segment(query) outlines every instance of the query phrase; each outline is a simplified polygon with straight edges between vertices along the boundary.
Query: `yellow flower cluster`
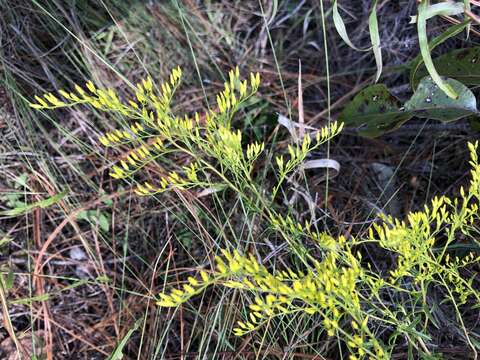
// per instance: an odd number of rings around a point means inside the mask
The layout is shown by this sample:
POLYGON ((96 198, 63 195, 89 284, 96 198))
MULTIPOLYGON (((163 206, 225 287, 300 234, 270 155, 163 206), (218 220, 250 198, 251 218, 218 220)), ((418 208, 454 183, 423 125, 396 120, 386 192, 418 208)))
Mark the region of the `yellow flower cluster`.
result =
MULTIPOLYGON (((240 81, 239 69, 237 66, 234 70, 229 71, 229 80, 224 85, 224 90, 216 96, 217 103, 220 113, 235 113, 238 109, 239 104, 246 98, 249 96, 248 91, 248 84, 247 80, 240 81)), ((250 74, 250 84, 251 92, 256 92, 260 85, 260 77, 259 73, 253 74, 250 74)))
MULTIPOLYGON (((107 111, 115 111, 119 112, 123 115, 130 117, 149 118, 154 114, 148 111, 148 106, 152 106, 157 111, 166 113, 168 111, 170 102, 174 92, 179 83, 182 73, 181 68, 175 68, 170 75, 170 81, 166 82, 161 85, 162 93, 158 96, 154 94, 153 87, 153 82, 151 78, 144 80, 136 86, 135 93, 137 101, 129 100, 125 103, 120 100, 115 90, 111 89, 97 89, 93 83, 89 81, 85 84, 87 91, 78 85, 74 86, 75 92, 68 92, 60 89, 59 93, 66 101, 59 100, 55 95, 50 93, 44 94, 43 98, 39 96, 35 96, 37 102, 29 105, 36 109, 50 109, 81 104, 88 104, 100 110, 107 111)), ((114 138, 109 140, 115 142, 114 138)))
POLYGON ((291 240, 310 238, 320 245, 323 252, 323 260, 317 260, 308 255, 305 270, 300 272, 289 268, 272 272, 252 255, 245 256, 236 251, 223 251, 223 257, 216 258, 217 270, 203 282, 199 282, 194 289, 182 290, 182 295, 175 290, 169 295, 159 295, 171 306, 176 306, 208 286, 217 284, 255 294, 246 320, 239 321, 234 333, 240 336, 265 326, 278 316, 293 316, 299 313, 322 317, 323 327, 329 336, 341 336, 349 350, 351 360, 366 358, 375 359, 388 359, 389 355, 368 326, 371 313, 379 321, 384 321, 391 326, 397 322, 400 333, 413 325, 400 323, 395 314, 383 305, 381 297, 382 290, 390 293, 411 285, 405 278, 414 278, 414 284, 422 284, 418 296, 425 296, 429 283, 445 286, 451 294, 449 299, 457 305, 464 304, 470 296, 480 302, 480 294, 473 286, 473 277, 466 279, 461 275, 461 269, 480 261, 480 257, 471 253, 463 257, 450 257, 449 247, 454 245, 457 233, 468 234, 479 220, 478 207, 480 183, 480 168, 477 155, 478 143, 470 145, 472 172, 472 180, 468 190, 461 190, 461 199, 451 199, 445 196, 437 197, 421 211, 409 213, 405 222, 385 216, 382 223, 373 225, 366 241, 376 243, 382 248, 397 254, 397 264, 384 281, 380 275, 361 267, 362 255, 353 251, 361 242, 341 236, 336 239, 327 234, 314 231, 308 222, 298 223, 290 216, 283 217, 270 214, 269 224, 290 241, 293 248, 297 243, 291 240), (382 305, 376 307, 374 301, 382 305), (366 305, 371 307, 367 312, 366 305), (350 328, 346 325, 349 319, 350 328))
POLYGON ((116 179, 124 178, 133 176, 133 174, 143 168, 147 164, 161 154, 163 142, 159 136, 153 139, 150 145, 143 145, 129 152, 125 160, 119 160, 120 166, 114 165, 112 166, 112 170, 110 176, 116 179))
POLYGON ((343 123, 332 122, 315 133, 314 138, 315 142, 312 141, 312 137, 309 135, 304 137, 301 144, 289 145, 287 146, 289 157, 286 162, 283 155, 279 155, 274 159, 278 168, 278 182, 272 193, 272 197, 274 198, 289 173, 298 168, 301 163, 304 162, 307 156, 310 152, 315 150, 320 146, 339 134, 343 128, 343 123))
POLYGON ((240 336, 255 330, 271 321, 275 316, 302 313, 322 316, 325 329, 329 336, 334 336, 339 329, 342 319, 352 318, 353 335, 346 336, 350 339, 348 344, 352 351, 362 355, 373 351, 379 354, 383 351, 379 343, 372 338, 367 326, 368 319, 362 315, 359 295, 356 284, 364 276, 359 260, 350 251, 345 240, 340 243, 347 256, 347 264, 337 252, 328 252, 322 261, 313 261, 311 268, 304 271, 295 271, 289 268, 272 273, 252 255, 245 256, 236 251, 230 252, 222 249, 223 257, 216 257, 216 271, 211 275, 201 272, 201 280, 188 279, 188 283, 181 289, 174 289, 168 294, 160 294, 159 306, 178 306, 211 285, 218 284, 231 288, 257 293, 249 307, 248 321, 239 321, 234 333, 240 336))
POLYGON ((343 130, 343 123, 339 124, 336 122, 332 122, 331 124, 316 132, 315 138, 316 142, 312 144, 312 139, 309 135, 304 137, 301 145, 288 145, 289 160, 285 163, 283 155, 276 157, 276 162, 280 173, 285 175, 289 173, 304 161, 309 152, 310 152, 337 135, 343 130))
POLYGON ((158 186, 153 186, 148 182, 143 182, 143 184, 138 184, 135 190, 135 194, 142 196, 158 194, 172 189, 183 189, 183 190, 203 185, 206 186, 211 186, 211 183, 205 183, 199 180, 197 174, 199 166, 193 163, 191 163, 187 166, 182 167, 183 173, 186 175, 183 177, 179 176, 178 172, 171 172, 167 175, 160 178, 158 186))
POLYGON ((132 121, 123 129, 114 130, 99 137, 99 142, 106 147, 132 146, 133 150, 111 167, 110 176, 116 179, 131 178, 148 164, 162 156, 172 153, 182 153, 191 158, 190 164, 182 168, 183 176, 177 171, 170 171, 167 175, 160 177, 156 183, 145 181, 139 183, 134 191, 139 195, 153 195, 173 188, 184 189, 195 187, 210 187, 220 185, 211 181, 200 181, 198 172, 200 169, 209 180, 216 174, 221 184, 227 182, 226 173, 230 172, 238 179, 248 180, 253 167, 253 163, 264 150, 264 144, 260 142, 248 144, 244 152, 242 145, 242 137, 240 132, 231 128, 230 124, 232 117, 241 105, 257 92, 260 84, 260 77, 259 73, 250 75, 250 81, 240 79, 239 68, 229 72, 229 80, 225 84, 224 90, 217 96, 219 111, 209 111, 202 116, 197 113, 191 118, 186 115, 182 118, 171 114, 170 105, 173 95, 181 80, 182 72, 180 68, 174 69, 165 83, 161 84, 158 95, 153 81, 150 77, 137 84, 134 89, 135 97, 122 102, 114 89, 97 89, 91 81, 86 83, 86 90, 75 84, 75 92, 59 91, 64 100, 60 100, 54 95, 49 93, 36 98, 37 102, 30 105, 38 109, 50 109, 81 104, 88 104, 100 110, 118 112, 132 121), (221 173, 216 169, 221 165, 221 173))
MULTIPOLYGON (((445 196, 433 198, 430 206, 425 206, 423 211, 409 213, 406 221, 384 217, 382 224, 375 224, 370 229, 369 240, 378 241, 379 245, 388 250, 398 254, 397 265, 391 272, 390 282, 394 284, 404 277, 413 277, 417 283, 433 280, 437 274, 446 273, 451 274, 446 277, 453 282, 461 278, 452 275, 452 262, 447 262, 449 270, 442 264, 448 255, 449 246, 454 243, 459 232, 467 235, 473 230, 472 225, 479 219, 478 206, 480 182, 480 169, 477 152, 479 142, 469 145, 472 170, 472 179, 468 190, 460 189, 461 198, 457 199, 451 199, 445 196), (443 244, 438 243, 438 239, 446 239, 443 244)), ((457 283, 455 288, 459 289, 464 288, 457 283)), ((471 259, 480 259, 480 256, 471 259)), ((470 255, 465 259, 469 260, 470 255)), ((454 263, 460 265, 458 261, 454 263)))
POLYGON ((228 80, 217 97, 218 109, 183 117, 174 116, 170 108, 172 97, 181 80, 182 71, 178 68, 172 71, 167 81, 157 88, 150 77, 136 85, 132 99, 123 100, 113 89, 97 89, 91 81, 85 84, 87 91, 77 85, 73 92, 60 91, 61 100, 51 93, 38 97, 31 106, 40 109, 50 109, 86 103, 100 110, 118 112, 130 121, 125 127, 103 134, 98 140, 105 147, 130 147, 111 168, 110 175, 116 179, 135 179, 138 172, 161 157, 171 168, 158 171, 161 175, 147 181, 139 178, 135 190, 138 195, 149 196, 173 189, 210 188, 229 188, 235 191, 266 224, 266 228, 274 232, 290 246, 290 255, 300 261, 273 271, 254 256, 223 250, 223 256, 216 257, 216 270, 210 274, 201 270, 198 277, 189 277, 181 287, 159 295, 158 306, 176 307, 215 284, 249 293, 248 317, 239 322, 233 333, 240 335, 252 332, 282 317, 293 317, 300 314, 318 317, 326 334, 338 337, 349 351, 351 360, 366 358, 387 360, 389 347, 381 345, 376 335, 383 326, 394 327, 397 333, 414 343, 422 341, 423 335, 416 327, 423 322, 426 330, 430 315, 425 314, 424 321, 416 321, 426 307, 419 308, 432 285, 443 287, 454 305, 456 318, 462 320, 457 304, 465 304, 471 297, 480 303, 480 293, 473 285, 473 277, 465 277, 462 272, 466 267, 479 261, 480 257, 473 253, 463 256, 452 256, 460 235, 471 240, 478 235, 480 188, 480 166, 478 162, 478 142, 469 144, 472 170, 468 189, 460 188, 460 198, 436 197, 422 211, 410 212, 403 221, 386 216, 372 226, 364 239, 348 236, 334 236, 319 231, 307 221, 298 221, 290 215, 277 212, 275 196, 286 178, 300 167, 310 152, 342 131, 342 124, 332 123, 312 136, 307 136, 287 148, 288 155, 275 157, 275 182, 269 195, 252 179, 253 165, 266 149, 263 142, 244 143, 241 132, 231 126, 232 117, 245 102, 259 90, 260 74, 250 74, 249 80, 241 80, 238 68, 229 72, 228 80), (375 270, 360 256, 366 242, 381 252, 395 253, 395 265, 388 271, 375 270), (393 296, 399 293, 411 297, 408 305, 386 303, 384 295, 393 296), (186 161, 178 165, 178 154, 186 161), (174 155, 173 161, 167 162, 169 155, 174 155))

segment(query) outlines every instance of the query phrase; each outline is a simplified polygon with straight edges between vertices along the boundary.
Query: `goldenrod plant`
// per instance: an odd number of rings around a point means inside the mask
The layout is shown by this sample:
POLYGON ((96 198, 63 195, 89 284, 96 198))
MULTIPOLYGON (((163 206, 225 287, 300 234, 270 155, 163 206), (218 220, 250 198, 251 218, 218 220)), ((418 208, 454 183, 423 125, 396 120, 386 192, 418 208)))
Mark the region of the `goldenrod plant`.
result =
POLYGON ((319 231, 317 225, 298 218, 278 205, 277 196, 287 180, 302 164, 310 152, 336 136, 343 126, 334 122, 288 146, 286 153, 273 156, 275 181, 267 188, 255 181, 255 164, 267 151, 265 142, 245 143, 242 132, 232 126, 234 116, 260 88, 260 74, 251 74, 247 80, 240 79, 239 68, 231 70, 221 92, 216 97, 216 109, 187 116, 176 116, 171 109, 171 100, 181 82, 182 70, 176 67, 164 84, 156 86, 150 77, 136 85, 132 99, 123 99, 114 89, 99 89, 90 81, 85 88, 76 85, 73 92, 60 91, 59 96, 47 93, 30 106, 39 109, 53 109, 81 104, 89 105, 99 110, 118 113, 130 122, 127 126, 101 136, 99 142, 107 147, 130 148, 111 168, 110 174, 113 178, 135 181, 135 192, 140 196, 156 196, 163 192, 212 189, 232 191, 248 204, 270 232, 274 232, 287 243, 293 260, 291 266, 263 261, 260 255, 238 248, 224 248, 215 259, 215 270, 199 269, 198 276, 187 276, 183 285, 160 294, 157 303, 161 307, 178 307, 213 286, 221 286, 244 293, 249 303, 233 332, 239 336, 261 332, 273 322, 306 315, 322 323, 324 338, 336 338, 349 359, 389 359, 396 343, 405 341, 419 353, 431 358, 435 355, 435 349, 429 346, 429 327, 436 325, 430 315, 426 300, 428 294, 441 288, 454 313, 450 321, 459 324, 466 344, 476 353, 480 339, 477 334, 465 327, 462 317, 462 307, 480 303, 480 294, 473 284, 474 278, 463 269, 480 259, 474 251, 457 251, 460 235, 463 243, 477 245, 480 191, 480 165, 478 161, 478 142, 469 144, 472 171, 470 186, 460 189, 460 198, 436 197, 421 211, 409 213, 404 221, 385 216, 371 226, 367 236, 333 236, 331 231, 319 231), (189 164, 177 169, 161 169, 162 176, 154 182, 142 180, 142 168, 179 153, 187 157, 189 164), (379 251, 394 254, 396 261, 388 271, 378 268, 362 255, 367 247, 373 247, 379 251), (385 334, 386 328, 394 330, 385 334))

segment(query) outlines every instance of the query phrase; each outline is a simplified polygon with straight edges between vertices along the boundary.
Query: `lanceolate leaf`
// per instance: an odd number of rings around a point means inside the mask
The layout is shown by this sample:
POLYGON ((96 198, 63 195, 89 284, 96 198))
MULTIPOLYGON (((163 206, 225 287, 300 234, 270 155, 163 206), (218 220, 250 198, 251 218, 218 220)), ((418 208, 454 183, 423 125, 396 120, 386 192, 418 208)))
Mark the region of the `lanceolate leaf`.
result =
POLYGON ((108 358, 107 360, 118 360, 123 359, 124 356, 123 351, 128 342, 133 334, 133 333, 137 331, 141 324, 142 319, 140 319, 135 322, 134 326, 130 329, 118 344, 115 349, 108 358))
POLYGON ((339 12, 338 7, 337 0, 334 0, 333 5, 332 11, 333 15, 333 19, 334 25, 338 33, 344 42, 353 49, 357 51, 369 51, 371 48, 362 49, 355 46, 351 41, 348 35, 345 24, 342 17, 339 12))
POLYGON ((417 90, 411 98, 405 105, 405 111, 410 112, 417 117, 428 118, 447 122, 454 121, 472 115, 478 114, 476 99, 473 93, 464 85, 456 80, 442 77, 442 81, 454 90, 458 95, 457 99, 452 99, 445 94, 430 77, 425 77, 420 83, 417 90))
MULTIPOLYGON (((451 16, 460 14, 464 12, 465 7, 463 3, 459 2, 453 2, 447 1, 428 6, 426 12, 425 17, 427 20, 436 16, 451 16)), ((412 16, 411 23, 417 23, 417 16, 412 16)))
POLYGON ((418 6, 417 31, 418 31, 419 43, 422 57, 428 72, 431 77, 441 90, 447 94, 451 98, 456 98, 458 95, 452 87, 448 84, 444 83, 439 75, 436 70, 432 60, 428 42, 426 24, 429 15, 428 10, 428 0, 423 0, 418 6))
MULTIPOLYGON (((434 59, 434 65, 440 75, 461 81, 463 84, 475 86, 480 85, 480 46, 476 47, 455 50, 434 59)), ((426 68, 420 68, 416 73, 413 82, 415 86, 418 84, 419 80, 427 74, 426 68)))
POLYGON ((360 51, 368 51, 372 49, 374 54, 377 70, 375 80, 376 83, 379 79, 383 68, 383 63, 381 50, 380 45, 380 37, 379 33, 377 15, 376 8, 377 4, 377 0, 374 0, 372 6, 370 13, 368 22, 370 37, 372 46, 368 48, 362 49, 355 46, 351 41, 348 35, 344 21, 339 12, 338 7, 337 0, 334 0, 332 9, 333 15, 334 26, 342 39, 346 44, 355 50, 360 51))
POLYGON ((376 79, 375 77, 375 82, 377 82, 381 76, 383 65, 382 55, 380 45, 380 37, 379 33, 377 15, 376 8, 377 4, 377 0, 374 0, 372 6, 371 12, 369 18, 369 29, 372 46, 373 51, 377 68, 376 79))
MULTIPOLYGON (((431 40, 428 45, 431 52, 439 45, 450 38, 455 36, 463 31, 467 26, 470 22, 470 20, 465 21, 465 22, 451 26, 440 35, 431 40)), ((413 90, 417 88, 418 82, 414 84, 414 79, 420 80, 424 76, 427 74, 426 69, 423 76, 416 76, 416 74, 419 69, 423 64, 422 54, 419 54, 412 62, 411 66, 410 79, 410 84, 413 90)))

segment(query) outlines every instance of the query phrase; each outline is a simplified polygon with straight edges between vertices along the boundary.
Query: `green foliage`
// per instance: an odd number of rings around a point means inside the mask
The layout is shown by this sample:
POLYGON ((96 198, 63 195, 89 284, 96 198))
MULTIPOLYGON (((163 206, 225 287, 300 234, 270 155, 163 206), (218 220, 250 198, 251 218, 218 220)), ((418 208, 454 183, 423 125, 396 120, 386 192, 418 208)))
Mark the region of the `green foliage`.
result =
MULTIPOLYGON (((180 82, 182 71, 178 68, 172 71, 168 82, 162 83, 159 95, 155 91, 152 79, 145 79, 135 87, 135 98, 122 101, 114 89, 97 89, 92 82, 86 82, 87 91, 76 84, 74 93, 60 90, 61 100, 51 93, 35 97, 37 102, 30 105, 37 109, 52 109, 81 104, 88 104, 100 110, 119 113, 130 120, 130 126, 103 135, 98 140, 106 147, 131 146, 132 150, 125 154, 118 164, 111 167, 110 175, 116 179, 131 179, 140 171, 156 160, 180 153, 189 157, 192 160, 178 171, 165 171, 155 184, 148 182, 139 183, 134 191, 141 196, 160 194, 166 190, 200 188, 230 188, 241 193, 248 188, 256 193, 260 190, 253 188, 251 175, 254 163, 264 150, 265 146, 263 142, 253 142, 246 145, 245 151, 241 132, 232 128, 231 122, 234 115, 244 103, 256 93, 260 84, 260 74, 251 74, 249 80, 241 80, 238 68, 229 72, 229 80, 224 84, 224 90, 216 96, 218 108, 202 114, 196 113, 191 117, 179 117, 174 115, 170 108, 172 97, 180 82)), ((289 159, 285 163, 282 155, 276 159, 279 170, 279 179, 275 192, 279 189, 288 174, 304 160, 308 153, 327 141, 341 131, 341 127, 334 123, 311 136, 305 137, 300 145, 289 145, 289 159)))
POLYGON ((451 87, 456 92, 457 96, 454 100, 445 94, 430 77, 426 77, 420 83, 416 91, 410 99, 405 104, 405 111, 410 112, 417 117, 434 119, 446 122, 454 121, 472 115, 478 114, 476 98, 470 89, 458 81, 453 79, 444 78, 443 82, 451 87))
POLYGON ((347 126, 355 127, 359 128, 359 133, 364 136, 373 137, 379 136, 385 132, 394 130, 407 120, 411 118, 411 115, 400 110, 400 104, 398 99, 389 93, 387 87, 383 84, 377 84, 367 87, 357 94, 353 100, 345 107, 339 117, 339 121, 341 121, 347 126))
MULTIPOLYGON (((443 43, 447 40, 461 33, 464 29, 468 28, 469 23, 470 25, 470 19, 463 22, 452 26, 451 26, 438 36, 431 40, 428 45, 430 51, 432 51, 438 46, 443 43)), ((418 76, 417 73, 421 68, 424 64, 423 58, 420 53, 411 63, 410 68, 410 84, 412 89, 416 89, 416 85, 417 85, 420 79, 427 75, 426 68, 422 77, 418 76), (415 82, 417 76, 417 84, 415 82)), ((436 64, 434 59, 434 66, 436 64)))
MULTIPOLYGON (((443 2, 432 4, 427 0, 420 0, 417 5, 418 15, 412 17, 412 23, 416 23, 420 50, 420 54, 410 62, 410 84, 414 93, 411 99, 406 103, 404 107, 400 107, 397 99, 389 93, 385 85, 373 85, 362 90, 345 108, 340 116, 341 121, 347 126, 357 127, 361 136, 376 137, 398 128, 406 121, 414 116, 434 119, 446 122, 460 119, 472 115, 478 115, 475 96, 465 85, 477 86, 479 82, 479 68, 477 64, 480 55, 478 47, 456 50, 432 60, 431 51, 437 46, 466 29, 469 31, 471 19, 466 17, 463 22, 451 26, 441 34, 429 42, 427 36, 427 20, 439 16, 451 16, 464 14, 465 10, 469 10, 469 2, 443 2)), ((336 0, 333 5, 333 18, 335 26, 341 37, 349 46, 357 50, 362 51, 353 45, 347 35, 344 23, 338 10, 338 5, 336 0)), ((379 47, 378 25, 369 28, 377 65, 376 83, 380 76, 379 58, 381 63, 381 54, 379 47)), ((376 23, 375 1, 370 14, 370 19, 374 18, 376 23)))
POLYGON ((449 97, 453 99, 457 99, 458 95, 451 85, 443 80, 438 73, 433 63, 427 37, 427 19, 440 15, 453 15, 459 13, 456 4, 460 5, 460 8, 464 8, 462 3, 445 3, 430 5, 428 0, 423 0, 419 2, 418 6, 417 29, 420 49, 424 64, 430 76, 435 84, 449 97))
POLYGON ((105 232, 108 232, 110 227, 110 215, 107 213, 103 212, 99 212, 96 210, 83 210, 85 211, 80 211, 77 215, 77 220, 82 220, 89 221, 93 223, 98 223, 100 229, 105 232))
MULTIPOLYGON (((430 76, 436 85, 451 98, 457 98, 455 90, 447 83, 442 80, 431 58, 431 50, 437 45, 465 28, 469 29, 470 20, 465 20, 464 23, 453 26, 432 43, 428 43, 427 30, 427 20, 437 16, 450 16, 463 14, 465 10, 469 10, 469 5, 468 1, 463 2, 452 2, 448 1, 435 4, 430 4, 430 0, 419 0, 417 5, 418 11, 418 16, 413 16, 411 22, 417 24, 417 28, 420 51, 419 59, 415 62, 417 67, 423 62, 430 76)), ((381 76, 383 65, 380 44, 380 37, 378 29, 377 9, 377 1, 373 1, 370 12, 368 25, 372 47, 367 49, 359 49, 352 43, 348 35, 345 24, 338 8, 338 2, 335 0, 332 7, 333 19, 334 25, 339 35, 346 44, 357 51, 367 51, 372 49, 375 58, 377 69, 375 80, 376 83, 381 76)))
POLYGON ((469 145, 471 155, 472 179, 467 190, 460 189, 461 198, 436 197, 423 211, 409 213, 406 221, 385 217, 382 223, 373 224, 365 240, 340 237, 335 239, 328 234, 313 232, 309 224, 302 225, 290 219, 270 219, 277 231, 290 235, 299 234, 318 245, 324 254, 321 259, 309 258, 305 271, 296 271, 291 268, 270 270, 252 255, 243 255, 236 251, 222 250, 223 256, 216 258, 216 270, 210 274, 202 270, 197 278, 189 277, 183 287, 161 295, 157 305, 165 307, 176 307, 213 285, 236 289, 253 294, 246 321, 239 321, 235 333, 240 336, 255 331, 269 323, 276 317, 301 313, 321 317, 327 336, 337 336, 344 341, 351 354, 350 359, 364 358, 379 359, 389 359, 387 344, 379 344, 377 333, 383 325, 395 326, 399 334, 415 339, 423 345, 422 338, 428 338, 427 325, 418 330, 412 321, 420 317, 429 322, 428 309, 411 308, 406 304, 395 304, 401 308, 398 312, 383 302, 383 295, 406 293, 413 297, 412 304, 425 297, 432 286, 444 288, 449 295, 445 300, 454 304, 460 324, 462 315, 458 308, 470 299, 478 303, 480 294, 472 285, 473 278, 465 279, 461 273, 463 268, 480 260, 480 256, 470 253, 462 257, 450 256, 450 248, 460 234, 474 240, 475 229, 474 224, 479 221, 480 179, 480 168, 477 143, 469 145), (379 248, 396 254, 397 260, 393 270, 383 274, 373 270, 368 262, 362 262, 362 256, 356 249, 363 242, 374 243, 379 248))
MULTIPOLYGON (((87 83, 88 92, 77 86, 76 93, 61 92, 62 100, 50 93, 38 98, 33 107, 50 109, 78 104, 87 104, 104 111, 118 112, 130 121, 129 125, 101 136, 100 142, 107 147, 131 149, 110 170, 112 178, 139 181, 134 190, 140 196, 153 196, 167 191, 180 192, 195 188, 203 190, 229 189, 247 205, 251 215, 258 217, 268 231, 277 234, 289 247, 293 265, 264 263, 257 255, 225 247, 215 259, 215 270, 199 269, 198 276, 188 276, 183 285, 160 294, 157 303, 160 307, 178 307, 213 286, 220 286, 240 292, 246 297, 248 311, 232 331, 239 336, 256 333, 283 317, 309 316, 321 322, 323 337, 336 337, 341 345, 347 349, 351 359, 388 359, 398 338, 405 339, 420 351, 431 355, 423 340, 429 338, 429 324, 437 325, 426 307, 425 299, 433 287, 444 289, 447 295, 444 301, 453 305, 455 315, 453 319, 463 328, 461 306, 472 300, 478 303, 480 294, 472 285, 472 279, 465 279, 461 270, 480 259, 474 252, 460 256, 453 251, 460 233, 468 241, 475 241, 480 195, 480 165, 478 161, 478 143, 469 144, 472 170, 470 186, 466 189, 461 188, 458 200, 443 196, 435 199, 422 211, 410 213, 404 222, 387 216, 379 223, 372 225, 365 237, 334 236, 317 230, 316 226, 307 222, 301 223, 278 208, 276 197, 286 180, 300 168, 310 152, 342 131, 342 125, 334 123, 318 131, 310 133, 296 143, 288 146, 286 153, 276 155, 272 182, 262 186, 256 179, 255 162, 264 154, 266 146, 263 142, 245 143, 241 132, 232 127, 232 120, 241 105, 259 90, 261 76, 252 73, 249 80, 241 80, 238 69, 232 70, 222 92, 217 97, 217 109, 187 117, 176 117, 169 106, 181 78, 181 69, 174 69, 168 81, 161 86, 158 93, 151 78, 135 86, 135 98, 123 102, 115 91, 98 89, 91 83, 87 83), (379 270, 361 256, 365 244, 375 247, 377 251, 396 254, 396 262, 388 272, 379 270), (157 183, 145 182, 140 176, 146 166, 160 167, 157 183), (188 159, 188 164, 180 166, 171 161, 168 169, 161 167, 160 162, 179 153, 188 159), (383 327, 396 329, 385 343, 380 340, 383 327)), ((388 101, 390 112, 400 113, 397 102, 382 85, 378 85, 366 95, 375 97, 372 101, 388 101)), ((475 352, 476 335, 465 331, 466 340, 475 352)))
POLYGON ((421 81, 412 97, 401 107, 398 100, 390 94, 386 86, 382 84, 378 84, 367 87, 357 94, 351 102, 347 105, 339 116, 339 120, 345 123, 345 125, 359 128, 360 135, 371 137, 376 137, 390 131, 394 130, 413 117, 428 118, 448 122, 479 114, 475 96, 470 89, 455 79, 444 78, 443 82, 455 90, 458 95, 457 99, 452 99, 443 92, 431 78, 427 76, 421 81))
MULTIPOLYGON (((469 48, 457 49, 442 55, 434 59, 433 62, 439 74, 443 76, 455 79, 466 85, 475 86, 480 85, 480 46, 469 48)), ((419 68, 413 75, 413 85, 415 89, 419 82, 427 73, 425 68, 419 68)))
POLYGON ((383 63, 381 49, 381 44, 378 26, 377 11, 376 13, 377 4, 377 0, 373 1, 369 17, 368 25, 371 43, 371 47, 364 49, 360 49, 353 44, 350 39, 344 22, 338 9, 338 4, 337 0, 334 0, 332 8, 334 26, 342 39, 346 44, 355 50, 360 51, 368 51, 372 50, 373 52, 377 68, 377 71, 375 81, 378 81, 381 75, 383 67, 383 63))
MULTIPOLYGON (((8 216, 16 216, 20 215, 25 214, 36 208, 45 208, 53 205, 61 201, 68 193, 67 189, 61 193, 47 198, 43 200, 40 200, 30 204, 26 204, 22 202, 16 200, 10 204, 15 207, 6 211, 1 212, 0 214, 8 216)), ((17 199, 18 193, 15 193, 10 195, 14 196, 9 200, 17 199)))

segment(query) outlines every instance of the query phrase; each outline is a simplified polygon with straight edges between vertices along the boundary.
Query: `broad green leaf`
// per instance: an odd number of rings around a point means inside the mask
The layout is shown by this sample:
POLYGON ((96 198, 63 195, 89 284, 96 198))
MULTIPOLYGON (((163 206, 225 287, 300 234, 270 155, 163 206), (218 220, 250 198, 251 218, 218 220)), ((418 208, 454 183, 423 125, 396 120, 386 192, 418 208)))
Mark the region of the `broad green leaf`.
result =
POLYGON ((113 204, 113 203, 112 199, 107 198, 101 201, 103 202, 103 203, 108 206, 112 206, 113 204))
POLYGON ((15 179, 15 188, 22 187, 27 187, 28 176, 29 175, 25 173, 20 175, 15 179))
POLYGON ((76 219, 79 220, 89 220, 89 215, 88 211, 84 210, 77 212, 76 219))
POLYGON ((428 42, 426 25, 429 14, 428 9, 428 1, 424 0, 418 5, 417 28, 420 48, 422 57, 425 64, 427 70, 432 79, 445 94, 449 97, 455 99, 458 95, 452 87, 448 84, 443 82, 442 79, 436 70, 431 57, 431 54, 428 42))
POLYGON ((417 90, 403 107, 400 106, 398 99, 391 95, 385 85, 379 84, 367 87, 358 93, 355 97, 344 109, 339 117, 339 121, 344 122, 346 126, 359 128, 359 135, 369 137, 376 137, 397 128, 414 116, 433 119, 447 122, 478 114, 475 96, 466 86, 454 79, 442 78, 444 82, 453 88, 460 96, 456 99, 451 99, 436 85, 430 77, 425 77, 420 83, 417 90))
MULTIPOLYGON (((467 26, 470 22, 470 20, 465 21, 465 22, 451 26, 445 31, 440 35, 435 38, 429 42, 428 46, 431 51, 448 39, 455 36, 463 31, 467 26)), ((423 63, 423 58, 421 53, 411 62, 410 81, 410 85, 414 91, 419 82, 415 83, 414 80, 416 77, 419 81, 422 77, 417 77, 416 74, 419 69, 423 63)), ((426 70, 425 73, 426 76, 426 70)))
POLYGON ((108 276, 104 275, 100 275, 102 276, 98 276, 95 280, 98 282, 103 283, 107 283, 111 282, 111 280, 108 276))
POLYGON ((110 227, 110 217, 107 213, 101 212, 97 212, 97 210, 89 210, 85 211, 80 211, 77 215, 77 220, 82 220, 89 221, 95 224, 98 220, 98 224, 100 228, 103 232, 108 232, 110 227))
POLYGON ((392 95, 384 84, 377 84, 368 87, 359 92, 355 97, 344 109, 340 115, 339 121, 344 122, 346 126, 355 127, 359 128, 359 134, 368 137, 376 137, 381 135, 386 132, 394 130, 406 121, 412 117, 412 115, 401 110, 398 99, 392 95))
MULTIPOLYGON (((480 85, 480 46, 475 47, 455 50, 438 57, 433 60, 435 67, 440 75, 447 77, 456 79, 466 85, 470 85, 475 86, 480 85)), ((420 68, 416 73, 413 81, 416 85, 420 79, 427 75, 427 72, 425 68, 420 68)))
POLYGON ((456 80, 448 78, 441 78, 442 82, 452 88, 459 96, 455 99, 448 97, 430 77, 425 77, 419 84, 418 88, 409 101, 405 103, 405 111, 410 112, 417 117, 428 118, 448 122, 457 120, 471 115, 478 114, 476 99, 473 93, 463 84, 456 80))

